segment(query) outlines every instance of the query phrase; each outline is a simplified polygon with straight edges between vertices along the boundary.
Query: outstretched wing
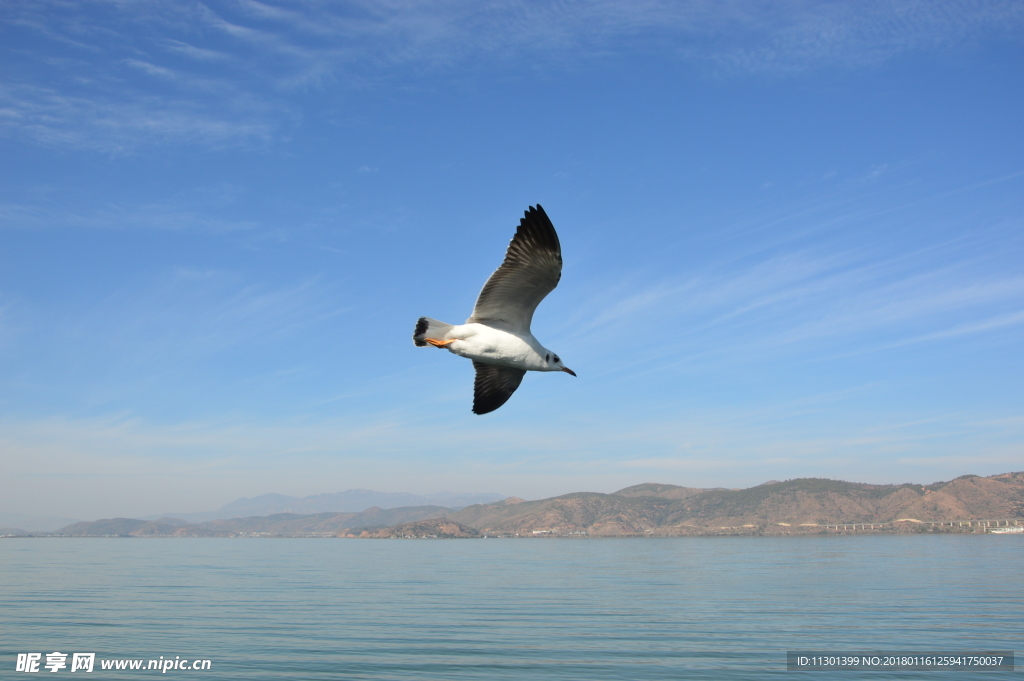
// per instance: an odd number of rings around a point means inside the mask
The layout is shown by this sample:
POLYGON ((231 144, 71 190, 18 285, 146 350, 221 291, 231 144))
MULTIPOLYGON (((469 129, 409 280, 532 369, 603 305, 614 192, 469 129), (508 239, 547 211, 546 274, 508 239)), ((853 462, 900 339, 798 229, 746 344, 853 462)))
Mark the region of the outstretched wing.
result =
POLYGON ((519 386, 526 372, 525 370, 473 361, 476 373, 474 387, 474 397, 473 412, 479 415, 491 412, 504 405, 519 386))
POLYGON ((538 305, 557 285, 561 276, 562 262, 559 239, 551 222, 541 205, 528 209, 509 246, 503 263, 489 278, 480 293, 468 323, 478 322, 522 336, 529 334, 533 315, 538 305))

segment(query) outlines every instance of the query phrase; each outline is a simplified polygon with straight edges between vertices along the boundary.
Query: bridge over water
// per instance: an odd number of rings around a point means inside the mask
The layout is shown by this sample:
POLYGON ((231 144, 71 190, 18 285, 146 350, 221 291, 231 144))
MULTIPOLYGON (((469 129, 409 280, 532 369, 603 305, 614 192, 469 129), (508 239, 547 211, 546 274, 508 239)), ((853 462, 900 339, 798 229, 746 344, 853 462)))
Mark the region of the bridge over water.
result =
MULTIPOLYGON (((901 518, 893 521, 880 523, 823 523, 816 526, 837 530, 865 530, 890 528, 900 523, 911 523, 936 527, 980 528, 1017 527, 1024 527, 1024 518, 978 519, 943 521, 926 521, 910 518, 901 518)), ((809 523, 802 526, 811 526, 809 523)))

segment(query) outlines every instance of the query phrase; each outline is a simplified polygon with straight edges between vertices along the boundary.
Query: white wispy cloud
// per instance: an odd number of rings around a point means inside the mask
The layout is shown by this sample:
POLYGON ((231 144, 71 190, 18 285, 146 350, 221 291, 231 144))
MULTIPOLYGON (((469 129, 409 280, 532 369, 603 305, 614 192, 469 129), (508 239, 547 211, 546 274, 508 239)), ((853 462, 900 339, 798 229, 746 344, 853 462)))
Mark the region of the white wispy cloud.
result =
POLYGON ((36 45, 11 51, 15 68, 6 70, 0 96, 0 127, 47 144, 122 151, 135 145, 180 140, 206 145, 261 143, 284 133, 300 115, 285 99, 295 88, 359 85, 391 79, 409 71, 441 73, 523 62, 559 67, 634 51, 660 51, 709 74, 760 73, 780 75, 831 67, 868 68, 910 52, 957 48, 1002 35, 1018 39, 1024 24, 1024 7, 1012 0, 925 3, 888 0, 855 3, 790 1, 781 3, 576 0, 537 3, 512 0, 491 3, 381 2, 318 3, 298 1, 78 3, 50 0, 46 2, 9 2, 3 19, 10 29, 41 38, 36 45), (57 68, 47 47, 55 43, 74 53, 57 68), (128 75, 126 69, 162 81, 164 90, 128 75))
MULTIPOLYGON (((657 317, 668 329, 673 322, 681 331, 665 336, 664 346, 648 348, 642 357, 632 358, 641 364, 657 363, 659 372, 668 369, 664 360, 706 363, 713 357, 730 363, 751 361, 789 349, 801 350, 806 358, 835 356, 835 348, 857 347, 857 353, 893 349, 916 343, 938 342, 971 335, 999 332, 1024 322, 1021 311, 992 315, 991 310, 1019 304, 1024 298, 1024 279, 1013 277, 987 277, 975 271, 951 279, 948 272, 933 271, 923 275, 910 275, 891 282, 882 277, 870 277, 855 269, 851 271, 825 271, 813 279, 792 281, 770 279, 739 281, 728 279, 710 283, 692 294, 686 286, 672 292, 680 298, 663 298, 657 317), (894 342, 861 344, 866 336, 901 338, 894 342), (702 309, 696 307, 702 300, 720 299, 720 304, 702 309), (956 322, 965 317, 980 317, 978 321, 956 322)), ((627 327, 653 315, 619 317, 616 326, 627 327)))
MULTIPOLYGON (((840 189, 828 189, 824 196, 811 192, 793 204, 757 206, 756 217, 715 215, 728 228, 691 230, 693 243, 666 244, 666 253, 699 249, 713 256, 686 263, 685 274, 664 276, 676 268, 669 262, 637 270, 635 263, 647 263, 640 255, 621 259, 635 265, 625 271, 614 260, 594 279, 577 288, 587 293, 566 306, 567 316, 560 326, 562 343, 600 359, 605 372, 668 371, 692 366, 729 366, 799 353, 804 360, 823 359, 926 343, 937 344, 1011 332, 1019 326, 1024 293, 1024 278, 1005 259, 1006 244, 1003 215, 989 222, 952 217, 945 223, 940 208, 951 195, 982 191, 986 183, 974 183, 953 189, 938 188, 916 195, 864 194, 858 179, 852 178, 840 189), (621 352, 620 347, 634 347, 638 329, 643 331, 643 351, 621 352)), ((901 175, 891 181, 899 186, 901 175)))
POLYGON ((188 57, 193 60, 201 62, 233 61, 235 57, 223 51, 199 47, 184 41, 172 39, 167 39, 163 41, 163 47, 170 52, 180 54, 188 57))
POLYGON ((81 148, 108 153, 119 153, 132 150, 142 143, 182 140, 217 147, 248 143, 263 143, 271 139, 280 125, 259 114, 262 104, 253 113, 228 116, 220 115, 197 101, 138 93, 125 99, 122 93, 77 95, 64 93, 57 89, 27 85, 0 85, 0 128, 50 146, 68 148, 81 148))

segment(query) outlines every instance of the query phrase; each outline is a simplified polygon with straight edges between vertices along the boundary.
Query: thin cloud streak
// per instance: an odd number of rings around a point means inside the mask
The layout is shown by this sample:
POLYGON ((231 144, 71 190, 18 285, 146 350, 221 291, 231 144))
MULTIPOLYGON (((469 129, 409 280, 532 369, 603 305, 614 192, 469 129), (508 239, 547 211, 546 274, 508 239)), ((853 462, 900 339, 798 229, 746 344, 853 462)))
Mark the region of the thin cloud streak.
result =
POLYGON ((963 324, 941 331, 936 332, 905 340, 887 347, 901 347, 907 345, 941 339, 955 338, 960 336, 977 334, 995 330, 999 330, 1024 323, 1024 310, 1018 312, 995 316, 978 322, 963 324))
POLYGON ((636 327, 648 329, 648 339, 665 339, 646 348, 642 357, 618 368, 623 369, 673 356, 690 356, 696 346, 707 348, 706 339, 717 329, 714 354, 750 361, 776 349, 825 343, 844 338, 855 338, 877 330, 915 335, 883 347, 894 348, 913 343, 945 340, 965 335, 999 331, 1022 321, 1019 311, 988 317, 983 321, 946 328, 946 320, 968 313, 982 315, 998 306, 1014 305, 1024 298, 1024 277, 991 278, 976 267, 954 266, 921 273, 907 272, 905 263, 886 267, 833 257, 825 258, 804 254, 792 254, 755 265, 747 271, 723 277, 701 277, 674 285, 661 282, 639 291, 617 292, 618 301, 601 296, 589 304, 586 309, 606 309, 568 337, 572 342, 593 342, 593 331, 600 329, 599 339, 629 336, 636 327), (924 334, 916 333, 922 325, 940 328, 924 334), (677 329, 670 334, 650 333, 657 328, 677 329), (722 346, 722 335, 733 340, 722 346))
POLYGON ((173 365, 172 358, 212 356, 233 349, 251 350, 284 342, 346 311, 342 297, 313 278, 275 288, 246 283, 230 272, 210 272, 197 274, 189 270, 179 270, 151 289, 118 292, 83 313, 75 334, 110 346, 105 351, 114 353, 123 362, 152 366, 173 365))
MULTIPOLYGON (((0 229, 44 229, 65 228, 87 230, 145 230, 201 233, 215 235, 258 230, 260 222, 250 220, 219 218, 214 215, 219 196, 193 197, 192 201, 149 203, 144 204, 110 201, 96 207, 81 207, 73 211, 62 208, 45 192, 43 198, 37 202, 0 203, 0 229)), ((231 194, 225 188, 221 195, 231 194)))

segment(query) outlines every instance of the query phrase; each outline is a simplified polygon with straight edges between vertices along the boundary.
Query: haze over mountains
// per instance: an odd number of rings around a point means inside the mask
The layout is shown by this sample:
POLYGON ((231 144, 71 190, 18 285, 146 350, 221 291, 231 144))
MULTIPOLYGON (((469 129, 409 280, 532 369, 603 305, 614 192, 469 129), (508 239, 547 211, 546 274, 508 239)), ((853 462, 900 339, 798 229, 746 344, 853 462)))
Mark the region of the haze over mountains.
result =
MULTIPOLYGON (((496 493, 466 493, 444 492, 422 495, 407 493, 382 492, 365 489, 350 489, 341 492, 299 497, 270 493, 251 498, 242 498, 229 503, 217 510, 202 512, 174 512, 143 516, 139 519, 147 521, 169 519, 191 523, 285 513, 298 514, 341 513, 357 514, 371 508, 388 509, 412 506, 433 506, 456 510, 472 505, 497 501, 508 496, 496 493)), ((82 522, 82 518, 74 518, 18 513, 0 513, 0 534, 10 533, 14 530, 25 532, 52 532, 77 522, 82 522)))
POLYGON ((423 495, 404 493, 381 492, 364 489, 350 489, 341 492, 299 497, 270 493, 251 498, 242 498, 228 504, 215 511, 192 513, 168 513, 144 516, 142 520, 153 520, 170 517, 192 522, 281 514, 358 513, 374 507, 385 509, 414 506, 437 506, 455 510, 476 504, 483 504, 499 500, 507 496, 495 493, 482 493, 474 494, 447 492, 423 495))
MULTIPOLYGON (((1024 524, 1024 471, 984 477, 970 475, 932 484, 877 485, 811 478, 767 483, 743 490, 691 488, 653 483, 630 486, 612 494, 576 493, 531 502, 516 498, 468 506, 459 510, 435 505, 406 506, 388 509, 373 507, 359 513, 286 513, 189 523, 176 517, 153 520, 119 518, 70 525, 58 531, 61 536, 174 536, 178 537, 287 536, 403 537, 408 536, 676 536, 729 533, 778 534, 817 532, 835 523, 887 524, 886 531, 915 531, 932 522, 1014 519, 1012 524, 1024 524)), ((978 529, 971 524, 965 526, 969 532, 978 529)))
POLYGON ((79 519, 56 516, 7 512, 2 512, 0 516, 0 534, 8 533, 13 528, 18 528, 23 531, 36 532, 51 532, 78 521, 79 519))

